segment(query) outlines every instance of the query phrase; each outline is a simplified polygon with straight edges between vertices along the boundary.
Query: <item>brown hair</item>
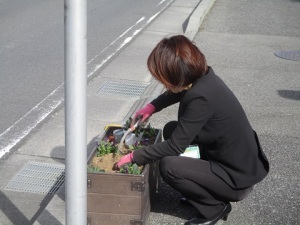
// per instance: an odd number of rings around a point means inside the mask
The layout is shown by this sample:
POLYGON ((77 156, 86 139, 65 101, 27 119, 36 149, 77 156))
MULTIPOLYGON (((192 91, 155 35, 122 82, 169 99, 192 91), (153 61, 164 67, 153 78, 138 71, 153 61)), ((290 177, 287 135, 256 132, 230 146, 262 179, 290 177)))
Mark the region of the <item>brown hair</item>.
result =
POLYGON ((149 70, 152 75, 168 89, 174 87, 184 87, 194 82, 199 78, 204 75, 205 75, 208 69, 205 57, 202 53, 189 39, 182 35, 177 35, 169 38, 165 38, 159 42, 150 54, 147 61, 147 65, 149 70))

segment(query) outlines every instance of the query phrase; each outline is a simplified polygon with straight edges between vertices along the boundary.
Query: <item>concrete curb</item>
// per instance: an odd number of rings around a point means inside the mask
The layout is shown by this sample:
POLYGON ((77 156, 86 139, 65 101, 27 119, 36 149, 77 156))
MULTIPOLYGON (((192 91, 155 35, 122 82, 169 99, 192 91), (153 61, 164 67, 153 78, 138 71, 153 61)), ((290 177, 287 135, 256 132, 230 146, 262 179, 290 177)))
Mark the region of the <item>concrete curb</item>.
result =
POLYGON ((214 4, 215 0, 202 0, 193 12, 191 16, 190 17, 185 33, 185 36, 191 40, 193 40, 199 30, 200 27, 205 17, 210 10, 214 4))

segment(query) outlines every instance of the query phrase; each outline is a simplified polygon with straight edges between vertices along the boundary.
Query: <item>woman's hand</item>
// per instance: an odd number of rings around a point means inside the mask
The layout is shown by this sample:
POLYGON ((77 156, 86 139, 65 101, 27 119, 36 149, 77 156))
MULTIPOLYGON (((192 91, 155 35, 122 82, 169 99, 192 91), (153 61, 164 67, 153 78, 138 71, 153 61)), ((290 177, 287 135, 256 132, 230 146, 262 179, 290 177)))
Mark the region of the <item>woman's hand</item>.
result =
POLYGON ((137 121, 135 120, 139 117, 143 118, 141 119, 141 123, 142 123, 150 117, 155 111, 155 107, 151 104, 150 103, 148 104, 144 107, 140 109, 137 111, 136 112, 131 124, 131 126, 132 128, 137 121))
POLYGON ((131 163, 133 163, 133 153, 130 153, 124 156, 118 161, 117 166, 116 164, 117 169, 119 169, 125 165, 131 163))

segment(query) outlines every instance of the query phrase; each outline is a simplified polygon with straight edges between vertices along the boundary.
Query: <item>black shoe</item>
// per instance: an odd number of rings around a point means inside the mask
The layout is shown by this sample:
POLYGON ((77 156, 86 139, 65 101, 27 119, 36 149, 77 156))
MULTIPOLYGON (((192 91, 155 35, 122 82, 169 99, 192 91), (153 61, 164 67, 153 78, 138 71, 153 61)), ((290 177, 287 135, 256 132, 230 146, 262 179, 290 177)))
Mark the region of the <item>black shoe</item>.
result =
POLYGON ((217 223, 220 219, 224 219, 222 220, 226 221, 231 210, 231 205, 229 202, 224 208, 221 213, 214 218, 210 219, 204 219, 200 217, 196 217, 186 222, 184 225, 213 225, 217 223))

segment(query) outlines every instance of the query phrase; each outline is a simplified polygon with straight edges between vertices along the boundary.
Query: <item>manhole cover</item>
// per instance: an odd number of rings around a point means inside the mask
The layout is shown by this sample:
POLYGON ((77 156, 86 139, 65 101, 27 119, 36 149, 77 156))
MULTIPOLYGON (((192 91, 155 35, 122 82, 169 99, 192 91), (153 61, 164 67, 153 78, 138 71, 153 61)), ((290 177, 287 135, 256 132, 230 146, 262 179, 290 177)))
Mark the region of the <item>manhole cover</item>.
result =
POLYGON ((97 93, 100 94, 104 95, 111 94, 120 95, 130 97, 140 97, 144 92, 148 85, 146 84, 136 84, 132 83, 130 84, 122 83, 111 81, 107 81, 100 89, 97 93))
POLYGON ((42 194, 48 194, 50 195, 56 192, 63 183, 65 178, 64 166, 35 162, 28 162, 13 178, 4 188, 4 190, 11 191, 26 192, 42 194))
POLYGON ((300 50, 284 50, 286 51, 281 51, 275 52, 275 55, 279 57, 284 59, 296 61, 300 61, 300 50))

